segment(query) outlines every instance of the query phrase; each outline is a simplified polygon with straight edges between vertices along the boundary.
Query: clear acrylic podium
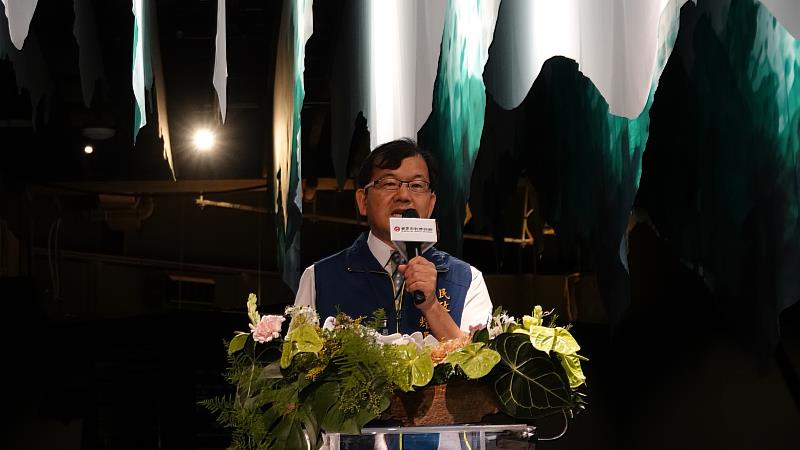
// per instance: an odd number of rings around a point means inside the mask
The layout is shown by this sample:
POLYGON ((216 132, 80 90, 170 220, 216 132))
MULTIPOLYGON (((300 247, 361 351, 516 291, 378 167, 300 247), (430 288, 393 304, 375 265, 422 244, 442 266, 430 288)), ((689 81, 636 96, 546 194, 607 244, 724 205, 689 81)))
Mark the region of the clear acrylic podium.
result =
POLYGON ((329 434, 329 450, 385 450, 393 448, 400 448, 413 450, 415 439, 431 439, 433 434, 438 434, 438 450, 535 450, 536 430, 534 426, 525 424, 474 424, 472 425, 421 426, 407 427, 384 427, 364 428, 360 435, 329 434), (403 439, 404 444, 401 448, 397 443, 399 439, 403 439))

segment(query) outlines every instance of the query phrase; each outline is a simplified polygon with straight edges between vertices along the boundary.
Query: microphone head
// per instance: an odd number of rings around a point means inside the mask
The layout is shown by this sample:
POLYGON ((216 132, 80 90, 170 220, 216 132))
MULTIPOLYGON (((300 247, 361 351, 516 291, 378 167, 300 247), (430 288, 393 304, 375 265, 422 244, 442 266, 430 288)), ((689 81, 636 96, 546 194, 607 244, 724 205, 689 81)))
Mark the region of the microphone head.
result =
POLYGON ((402 217, 405 218, 421 218, 416 210, 416 209, 411 208, 404 211, 403 212, 402 217))

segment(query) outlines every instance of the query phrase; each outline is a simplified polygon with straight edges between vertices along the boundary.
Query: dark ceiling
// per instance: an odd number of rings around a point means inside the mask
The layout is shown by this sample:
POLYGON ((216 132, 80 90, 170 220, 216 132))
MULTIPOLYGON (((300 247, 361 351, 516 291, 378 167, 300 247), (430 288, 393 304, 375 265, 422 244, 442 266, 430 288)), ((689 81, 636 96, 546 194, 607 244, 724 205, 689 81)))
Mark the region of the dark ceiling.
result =
MULTIPOLYGON (((73 1, 39 0, 23 53, 38 50, 31 42, 37 42, 50 88, 33 115, 29 91, 19 86, 10 59, 0 60, 0 173, 27 181, 171 180, 170 168, 162 156, 163 145, 157 134, 156 94, 148 94, 148 124, 140 131, 134 147, 133 132, 134 99, 131 85, 132 23, 131 0, 93 0, 103 70, 89 109, 84 105, 81 88, 78 45, 73 34, 73 1), (110 127, 117 133, 110 139, 92 142, 96 152, 85 156, 82 148, 91 141, 82 135, 83 127, 110 127)), ((212 83, 214 61, 217 1, 203 0, 158 0, 156 9, 174 165, 177 179, 228 179, 259 178, 270 174, 272 157, 271 115, 275 52, 282 5, 281 1, 227 0, 228 107, 226 124, 220 124, 216 95, 212 83), (190 133, 200 123, 218 127, 219 145, 213 153, 199 156, 190 146, 190 133)), ((316 2, 314 6, 314 33, 306 48, 306 100, 303 115, 304 138, 308 154, 323 154, 329 162, 329 74, 341 7, 338 2, 316 2)), ((317 176, 333 172, 328 163, 308 168, 317 176)))
MULTIPOLYGON (((133 132, 135 103, 131 83, 133 17, 130 0, 92 0, 103 71, 89 108, 84 105, 79 67, 79 48, 73 32, 75 17, 73 1, 39 0, 22 54, 40 52, 43 63, 40 75, 50 80, 50 88, 39 104, 34 117, 29 90, 18 84, 16 68, 9 59, 0 60, 0 185, 4 190, 0 204, 14 193, 25 196, 30 185, 58 185, 57 193, 114 193, 185 196, 191 203, 202 191, 207 201, 230 201, 229 197, 214 195, 266 185, 270 192, 246 204, 272 215, 272 104, 277 40, 280 30, 282 1, 227 0, 228 107, 226 124, 220 125, 216 95, 212 85, 215 45, 217 1, 213 0, 155 0, 174 166, 178 183, 172 183, 172 175, 162 155, 163 145, 157 133, 157 114, 151 109, 134 145, 133 132), (221 142, 212 154, 199 155, 188 142, 194 126, 204 123, 217 124, 221 142), (83 154, 83 147, 91 141, 81 134, 85 127, 110 127, 116 134, 107 140, 91 142, 96 149, 92 155, 83 154)), ((303 257, 312 261, 326 253, 350 243, 352 233, 363 231, 353 206, 352 191, 337 191, 331 157, 331 75, 343 16, 355 1, 314 1, 313 32, 305 47, 305 96, 302 114, 302 178, 309 194, 305 208, 303 257), (317 224, 328 221, 341 224, 346 230, 333 240, 331 231, 317 224), (313 192, 330 191, 318 202, 313 192)), ((353 130, 348 166, 351 173, 368 151, 369 139, 363 115, 353 130)), ((525 187, 508 199, 507 217, 512 236, 518 239, 525 187)), ((492 255, 492 245, 483 234, 467 250, 492 255)), ((90 195, 82 209, 98 208, 103 202, 90 195)), ((482 259, 499 267, 501 258, 494 255, 482 259)), ((157 93, 148 94, 148 107, 154 106, 157 93)), ((464 233, 483 233, 468 226, 464 233)), ((514 267, 523 265, 515 259, 514 267)))

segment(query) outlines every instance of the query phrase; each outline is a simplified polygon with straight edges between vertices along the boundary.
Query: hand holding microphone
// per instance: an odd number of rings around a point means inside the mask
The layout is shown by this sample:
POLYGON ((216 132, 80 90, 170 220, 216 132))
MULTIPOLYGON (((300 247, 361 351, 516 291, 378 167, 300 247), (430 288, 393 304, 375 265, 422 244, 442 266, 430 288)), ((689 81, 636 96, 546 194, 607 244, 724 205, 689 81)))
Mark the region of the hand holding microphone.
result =
POLYGON ((400 266, 399 270, 404 274, 407 290, 413 293, 414 303, 421 306, 428 297, 432 298, 436 287, 437 275, 436 268, 431 262, 424 258, 415 258, 421 255, 421 242, 436 242, 435 227, 435 221, 431 219, 420 219, 416 209, 409 209, 404 211, 402 225, 392 225, 392 240, 396 242, 404 242, 407 256, 409 260, 408 264, 400 266))
POLYGON ((420 255, 423 250, 419 247, 424 243, 435 243, 438 239, 435 219, 418 219, 418 213, 412 209, 403 211, 403 217, 390 217, 390 223, 391 239, 399 249, 401 241, 404 245, 409 263, 406 265, 400 265, 398 270, 404 274, 406 290, 413 293, 414 303, 428 322, 431 334, 440 339, 449 339, 464 336, 446 308, 436 300, 436 294, 438 275, 436 266, 430 261, 420 255))

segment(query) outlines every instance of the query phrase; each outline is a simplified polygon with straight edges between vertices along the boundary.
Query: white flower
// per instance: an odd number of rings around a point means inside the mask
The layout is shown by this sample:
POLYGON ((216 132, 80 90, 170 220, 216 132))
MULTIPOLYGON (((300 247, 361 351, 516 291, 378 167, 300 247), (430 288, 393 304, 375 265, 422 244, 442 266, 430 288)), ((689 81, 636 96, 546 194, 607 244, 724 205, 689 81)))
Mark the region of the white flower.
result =
POLYGON ((293 330, 298 325, 306 323, 314 325, 319 325, 319 318, 315 310, 309 306, 305 305, 300 306, 287 306, 284 313, 292 318, 289 327, 289 331, 293 330))
POLYGON ((381 335, 379 333, 376 337, 377 342, 382 345, 404 345, 410 342, 408 335, 397 333, 389 335, 381 335))
POLYGON ((517 324, 516 320, 513 316, 509 316, 505 310, 502 313, 496 316, 492 317, 489 328, 489 334, 491 339, 492 339, 503 333, 508 331, 510 325, 514 324, 515 325, 517 324))
POLYGON ((335 329, 335 328, 338 324, 337 320, 332 316, 328 316, 330 317, 327 317, 321 329, 330 331, 335 329))
POLYGON ((417 350, 422 350, 425 346, 432 347, 438 345, 439 343, 437 339, 431 335, 424 337, 421 332, 417 331, 409 335, 397 333, 385 336, 383 335, 378 335, 377 340, 380 344, 385 345, 389 344, 394 345, 405 345, 412 342, 416 344, 417 350))

